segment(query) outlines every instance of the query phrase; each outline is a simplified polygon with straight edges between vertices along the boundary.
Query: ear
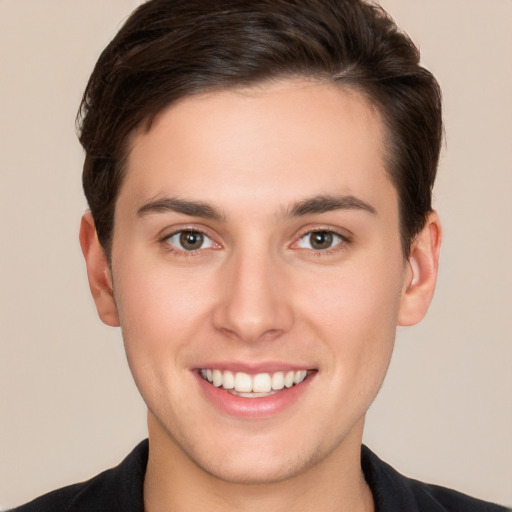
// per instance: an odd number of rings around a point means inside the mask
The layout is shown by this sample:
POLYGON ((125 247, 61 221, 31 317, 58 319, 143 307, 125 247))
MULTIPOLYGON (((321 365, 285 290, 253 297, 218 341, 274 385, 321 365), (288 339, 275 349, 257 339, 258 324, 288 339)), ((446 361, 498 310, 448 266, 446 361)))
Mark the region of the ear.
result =
POLYGON ((408 262, 404 287, 402 294, 398 318, 398 325, 407 326, 416 324, 422 320, 426 313, 432 300, 436 284, 438 269, 439 254, 442 236, 440 221, 436 212, 431 212, 423 228, 413 242, 408 262))
POLYGON ((114 298, 111 271, 105 252, 99 241, 92 216, 90 212, 86 212, 82 217, 80 229, 80 244, 86 263, 89 285, 100 318, 105 324, 115 327, 119 326, 119 319, 117 309, 114 298))

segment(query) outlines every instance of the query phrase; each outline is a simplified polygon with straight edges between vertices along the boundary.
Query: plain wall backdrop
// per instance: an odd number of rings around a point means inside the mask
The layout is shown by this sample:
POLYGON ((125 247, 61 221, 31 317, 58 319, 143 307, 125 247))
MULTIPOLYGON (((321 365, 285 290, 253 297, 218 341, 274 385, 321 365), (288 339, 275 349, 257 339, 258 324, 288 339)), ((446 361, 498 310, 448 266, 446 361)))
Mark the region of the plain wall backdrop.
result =
MULTIPOLYGON (((86 206, 81 189, 82 152, 74 133, 74 119, 85 84, 100 51, 114 35, 123 20, 140 2, 131 0, 0 0, 0 200, 1 238, 0 263, 0 506, 15 506, 51 489, 88 478, 118 463, 146 433, 144 405, 129 375, 119 331, 100 324, 90 297, 78 239, 79 219, 86 206)), ((428 317, 418 326, 399 330, 395 352, 387 379, 368 415, 365 442, 383 458, 408 476, 453 487, 482 498, 512 505, 512 269, 512 30, 512 0, 381 0, 383 5, 421 48, 424 64, 436 75, 444 91, 446 135, 434 202, 444 224, 444 239, 438 288, 428 317)))

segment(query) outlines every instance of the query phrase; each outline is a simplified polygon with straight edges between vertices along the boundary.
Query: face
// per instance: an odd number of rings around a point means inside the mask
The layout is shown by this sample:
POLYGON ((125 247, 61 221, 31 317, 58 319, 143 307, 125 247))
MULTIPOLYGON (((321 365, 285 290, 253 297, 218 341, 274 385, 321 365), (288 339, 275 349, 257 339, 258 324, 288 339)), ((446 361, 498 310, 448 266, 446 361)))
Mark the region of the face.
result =
POLYGON ((134 134, 125 177, 116 205, 112 260, 113 293, 131 370, 149 409, 150 434, 201 469, 232 482, 265 482, 285 479, 360 448, 364 416, 382 382, 392 353, 396 324, 405 291, 408 266, 401 253, 397 194, 385 171, 382 124, 378 114, 359 93, 325 84, 291 80, 252 88, 201 95, 184 99, 159 115, 150 131, 134 134))

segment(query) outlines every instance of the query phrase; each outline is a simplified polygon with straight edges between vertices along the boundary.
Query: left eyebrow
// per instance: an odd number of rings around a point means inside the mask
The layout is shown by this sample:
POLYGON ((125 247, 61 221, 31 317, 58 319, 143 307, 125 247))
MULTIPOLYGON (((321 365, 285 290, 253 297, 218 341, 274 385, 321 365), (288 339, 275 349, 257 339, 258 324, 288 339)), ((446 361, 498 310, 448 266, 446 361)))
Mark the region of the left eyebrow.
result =
POLYGON ((193 217, 201 217, 220 221, 224 220, 224 216, 220 211, 210 204, 203 202, 186 200, 172 197, 164 197, 166 198, 155 199, 148 202, 142 206, 137 210, 137 217, 143 217, 149 214, 160 213, 173 212, 193 217))
POLYGON ((296 203, 287 211, 287 216, 294 217, 302 216, 312 214, 319 214, 337 210, 359 210, 368 212, 377 216, 377 211, 373 206, 366 202, 351 195, 340 196, 320 195, 296 203))

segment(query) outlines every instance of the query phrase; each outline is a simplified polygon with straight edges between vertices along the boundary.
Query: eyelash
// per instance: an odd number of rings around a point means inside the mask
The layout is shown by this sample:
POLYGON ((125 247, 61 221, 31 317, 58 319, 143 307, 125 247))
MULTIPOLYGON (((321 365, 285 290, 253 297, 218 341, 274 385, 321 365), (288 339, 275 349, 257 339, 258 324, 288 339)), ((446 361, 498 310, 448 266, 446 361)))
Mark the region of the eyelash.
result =
POLYGON ((346 235, 342 234, 336 230, 330 229, 324 229, 320 228, 318 229, 314 229, 303 233, 299 238, 297 242, 294 242, 293 246, 297 246, 302 240, 309 236, 316 234, 326 234, 330 235, 340 240, 336 243, 325 249, 302 248, 308 251, 308 253, 313 255, 317 257, 320 257, 332 254, 342 250, 351 244, 352 240, 346 235))
MULTIPOLYGON (((175 231, 160 238, 159 243, 163 246, 166 251, 185 257, 189 257, 204 254, 205 249, 216 249, 220 248, 220 244, 216 243, 208 234, 198 229, 188 229, 184 228, 175 231), (174 237, 185 233, 199 235, 209 240, 210 244, 208 247, 189 250, 179 248, 171 244, 170 240, 174 237)), ((338 243, 325 249, 318 249, 301 247, 310 254, 319 257, 331 254, 341 250, 352 243, 350 238, 332 229, 323 229, 319 228, 302 233, 298 239, 291 246, 292 250, 296 248, 301 249, 299 243, 307 237, 316 234, 326 234, 339 239, 338 243)))
POLYGON ((196 229, 191 229, 184 228, 175 231, 160 238, 159 241, 163 246, 166 251, 185 257, 189 257, 202 254, 205 249, 217 248, 221 246, 212 240, 213 239, 203 231, 196 229), (210 241, 210 245, 205 248, 201 247, 197 249, 188 250, 177 247, 171 244, 170 240, 174 237, 185 234, 185 233, 190 234, 199 235, 210 241))

